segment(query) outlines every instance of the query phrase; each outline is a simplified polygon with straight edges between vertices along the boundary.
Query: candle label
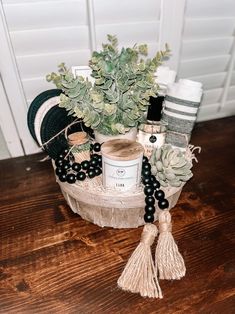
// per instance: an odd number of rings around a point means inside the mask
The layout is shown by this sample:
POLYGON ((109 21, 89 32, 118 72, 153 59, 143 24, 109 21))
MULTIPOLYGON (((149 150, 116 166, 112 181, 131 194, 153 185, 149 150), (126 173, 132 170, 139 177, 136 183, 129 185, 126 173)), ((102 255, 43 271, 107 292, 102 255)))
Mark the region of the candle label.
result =
POLYGON ((137 159, 125 161, 121 161, 113 160, 104 156, 102 157, 103 179, 103 185, 105 188, 117 190, 122 191, 134 190, 139 186, 141 179, 142 159, 142 155, 137 159))

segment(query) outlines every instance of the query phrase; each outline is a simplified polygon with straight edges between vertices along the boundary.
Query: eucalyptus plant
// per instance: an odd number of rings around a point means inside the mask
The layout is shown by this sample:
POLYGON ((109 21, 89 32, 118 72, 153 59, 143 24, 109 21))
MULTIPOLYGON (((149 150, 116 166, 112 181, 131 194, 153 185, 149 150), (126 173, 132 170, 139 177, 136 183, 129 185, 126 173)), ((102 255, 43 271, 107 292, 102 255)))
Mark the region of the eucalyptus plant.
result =
POLYGON ((103 134, 110 135, 123 134, 143 121, 144 115, 149 104, 149 97, 157 95, 158 87, 154 79, 154 74, 158 66, 162 63, 163 59, 169 55, 169 49, 167 44, 164 51, 157 52, 156 56, 152 59, 146 58, 148 52, 147 45, 135 45, 131 48, 122 48, 120 52, 118 49, 118 41, 116 36, 107 35, 108 43, 102 45, 102 49, 100 52, 94 51, 90 60, 89 65, 92 71, 91 75, 94 79, 93 85, 89 80, 82 77, 74 77, 70 70, 68 70, 63 62, 59 67, 59 73, 52 73, 47 76, 47 81, 53 81, 57 87, 62 89, 63 93, 60 96, 60 106, 65 108, 69 114, 77 117, 83 119, 85 125, 103 134))

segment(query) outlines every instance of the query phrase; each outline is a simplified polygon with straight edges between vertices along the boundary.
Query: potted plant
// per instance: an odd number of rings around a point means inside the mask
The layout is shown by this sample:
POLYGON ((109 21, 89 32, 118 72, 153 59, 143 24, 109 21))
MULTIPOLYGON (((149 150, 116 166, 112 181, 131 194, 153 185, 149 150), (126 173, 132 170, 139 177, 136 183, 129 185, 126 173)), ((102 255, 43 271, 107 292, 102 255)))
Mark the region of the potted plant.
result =
MULTIPOLYGON (((137 130, 137 125, 143 121, 149 104, 149 97, 157 95, 158 87, 154 79, 154 74, 164 58, 169 55, 169 49, 167 45, 165 51, 157 52, 156 56, 152 59, 143 58, 147 55, 147 45, 135 45, 131 48, 122 48, 120 52, 118 49, 118 41, 116 36, 108 35, 108 43, 102 45, 103 49, 99 52, 93 51, 89 65, 92 71, 91 75, 94 79, 93 85, 89 80, 82 77, 74 77, 71 71, 67 69, 63 63, 59 67, 59 73, 52 73, 47 76, 47 81, 53 81, 63 92, 60 97, 60 106, 66 108, 69 114, 82 119, 86 126, 91 127, 95 132, 96 138, 100 135, 109 136, 115 136, 119 137, 124 134, 128 134, 132 129, 137 130)), ((136 135, 135 130, 132 134, 136 135)), ((103 137, 100 141, 104 141, 103 137)))

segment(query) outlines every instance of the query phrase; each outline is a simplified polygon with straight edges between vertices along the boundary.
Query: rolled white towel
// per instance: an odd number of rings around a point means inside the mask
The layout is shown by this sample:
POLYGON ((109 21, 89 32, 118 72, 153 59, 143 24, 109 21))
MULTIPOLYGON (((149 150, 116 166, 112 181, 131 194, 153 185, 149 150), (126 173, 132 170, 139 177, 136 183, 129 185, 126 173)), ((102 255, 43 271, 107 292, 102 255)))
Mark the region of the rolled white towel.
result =
POLYGON ((202 84, 199 82, 184 79, 180 79, 179 82, 175 83, 169 84, 167 90, 167 95, 170 96, 184 100, 201 103, 200 102, 202 95, 202 84))
POLYGON ((184 79, 180 79, 179 82, 168 85, 165 99, 163 109, 162 119, 168 123, 168 129, 171 131, 186 134, 190 137, 192 131, 197 117, 197 113, 199 108, 202 95, 202 84, 199 82, 184 79))

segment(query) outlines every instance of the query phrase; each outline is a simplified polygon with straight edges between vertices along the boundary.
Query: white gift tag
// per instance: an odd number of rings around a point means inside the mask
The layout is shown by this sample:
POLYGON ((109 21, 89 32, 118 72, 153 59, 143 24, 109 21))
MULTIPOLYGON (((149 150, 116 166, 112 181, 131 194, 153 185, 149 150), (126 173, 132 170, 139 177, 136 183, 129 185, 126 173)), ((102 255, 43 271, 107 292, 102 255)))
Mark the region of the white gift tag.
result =
POLYGON ((137 138, 137 141, 142 144, 145 150, 144 154, 149 158, 151 155, 154 148, 158 148, 164 145, 165 141, 166 133, 154 133, 152 134, 144 132, 140 130, 139 131, 137 138))

